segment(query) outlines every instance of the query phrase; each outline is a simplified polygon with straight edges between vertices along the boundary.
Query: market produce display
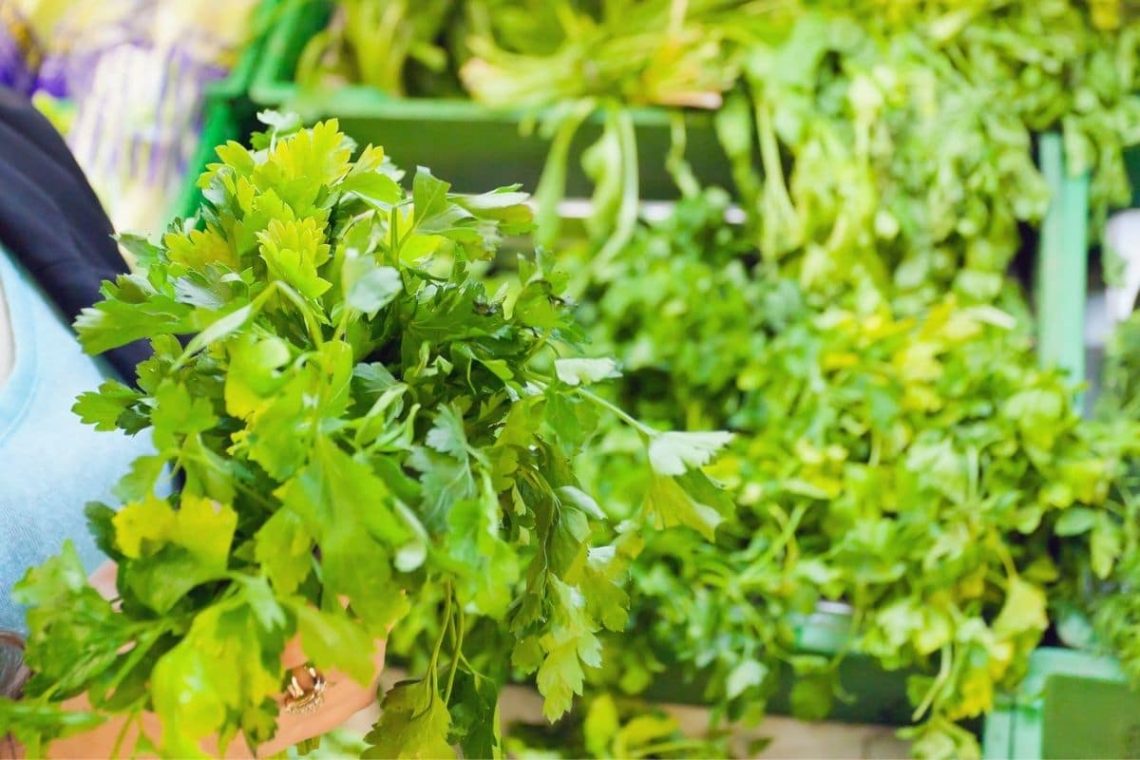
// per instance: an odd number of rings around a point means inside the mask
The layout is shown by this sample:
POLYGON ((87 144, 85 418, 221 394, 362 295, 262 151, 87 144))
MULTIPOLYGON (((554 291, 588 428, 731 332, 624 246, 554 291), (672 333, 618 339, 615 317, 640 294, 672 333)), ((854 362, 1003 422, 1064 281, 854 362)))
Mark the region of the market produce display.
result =
MULTIPOLYGON (((853 290, 841 301, 814 303, 797 282, 764 262, 744 231, 723 223, 728 196, 713 190, 683 201, 669 220, 639 231, 633 243, 601 269, 588 252, 580 266, 593 276, 580 310, 599 350, 613 354, 625 368, 616 399, 650 422, 694 429, 727 427, 738 435, 711 473, 734 490, 739 511, 707 544, 685 534, 651 538, 634 567, 632 627, 600 681, 624 692, 640 692, 658 678, 704 685, 704 697, 730 715, 756 714, 773 687, 780 660, 796 672, 791 705, 801 716, 823 718, 840 691, 836 661, 849 654, 871 655, 887 669, 914 668, 908 687, 914 707, 913 751, 920 757, 971 757, 979 751, 972 734, 955 723, 990 710, 997 690, 1015 685, 1046 629, 1077 606, 1087 613, 1100 608, 1098 623, 1129 668, 1140 667, 1122 606, 1135 607, 1131 581, 1113 575, 1120 558, 1133 565, 1135 484, 1121 477, 1140 440, 1135 416, 1106 423, 1082 422, 1074 406, 1075 386, 1056 371, 1039 368, 1023 325, 1000 309, 948 295, 917 317, 905 317, 876 289, 853 290), (832 658, 796 651, 793 634, 822 599, 847 603, 851 610, 849 650, 832 658), (1090 593, 1089 581, 1108 585, 1099 596, 1090 593)), ((624 459, 637 445, 616 428, 604 438, 606 453, 595 471, 607 504, 633 504, 644 483, 624 459)), ((1112 375, 1113 396, 1134 405, 1134 371, 1120 366, 1112 375)))
POLYGON ((316 87, 353 82, 359 82, 396 95, 406 95, 406 79, 414 75, 410 70, 415 65, 427 72, 439 72, 447 66, 447 53, 435 43, 453 9, 452 0, 435 0, 425 3, 413 3, 402 0, 394 2, 375 2, 371 0, 349 0, 340 5, 338 15, 327 28, 315 35, 307 44, 298 67, 297 80, 304 85, 316 87))
MULTIPOLYGON (((404 175, 378 147, 360 147, 331 120, 305 128, 298 117, 269 112, 248 147, 231 141, 200 181, 205 201, 197 219, 175 221, 161 240, 122 236, 139 265, 76 323, 90 353, 148 338, 156 356, 140 366, 138 390, 111 381, 75 403, 86 423, 154 437, 156 454, 138 460, 116 489, 120 504, 89 507, 101 548, 120 565, 117 601, 95 593, 70 549, 28 575, 13 592, 29 609, 28 698, 0 704, 0 735, 11 730, 35 754, 54 738, 111 717, 158 713, 164 730, 131 749, 171 756, 196 755, 208 737, 262 744, 273 732, 283 647, 297 635, 314 664, 369 681, 373 640, 412 675, 382 696, 382 718, 365 742, 369 756, 709 757, 733 753, 729 724, 760 722, 771 703, 814 721, 864 693, 841 677, 854 658, 906 683, 906 737, 916 758, 978 758, 977 722, 1018 686, 1038 645, 1065 645, 1112 655, 1140 688, 1140 316, 1115 331, 1093 410, 1084 416, 1083 381, 1047 364, 1034 340, 1034 318, 1051 307, 1017 272, 1053 202, 1037 155, 1045 133, 1061 135, 1065 171, 1089 175, 1088 219, 1095 239, 1108 212, 1132 200, 1124 152, 1140 142, 1140 25, 1130 4, 1117 0, 317 0, 285 8, 330 20, 309 38, 274 38, 302 96, 359 84, 396 99, 473 100, 458 113, 499 113, 550 139, 533 202, 518 186, 464 195, 423 167, 404 175), (677 204, 650 220, 640 204, 646 108, 673 143, 659 159, 676 185, 677 204), (499 691, 510 682, 533 686, 543 695, 543 724, 500 727, 499 691), (703 187, 685 149, 697 127, 715 135, 732 187, 703 187), (558 215, 576 161, 593 183, 591 212, 578 239, 558 215), (658 702, 678 699, 710 708, 709 731, 691 736, 658 702), (839 644, 811 650, 802 641, 822 609, 843 622, 839 644), (86 693, 91 713, 63 711, 61 700, 86 693), (578 155, 587 127, 601 137, 578 155)), ((458 132, 455 140, 479 167, 481 145, 458 132)))
MULTIPOLYGON (((400 95, 447 97, 461 90, 488 107, 545 108, 554 138, 540 191, 542 239, 552 241, 558 226, 553 201, 562 195, 571 138, 592 109, 606 112, 604 137, 581 159, 596 183, 594 228, 611 241, 602 255, 613 255, 632 234, 638 201, 637 148, 630 107, 650 105, 716 110, 717 131, 763 255, 771 260, 794 257, 794 273, 809 288, 840 289, 852 280, 867 279, 889 286, 910 310, 920 308, 949 286, 971 301, 992 301, 1021 239, 1019 224, 1040 222, 1049 198, 1044 181, 1034 164, 1033 136, 1050 130, 1063 132, 1070 173, 1093 172, 1093 229, 1099 229, 1107 207, 1130 201, 1121 150, 1140 141, 1136 28, 1123 23, 1119 4, 1050 0, 913 3, 906 0, 823 2, 613 0, 598 3, 461 0, 434 3, 429 13, 377 0, 341 2, 329 31, 312 40, 297 76, 301 83, 360 81, 400 95), (382 68, 351 40, 371 35, 401 39, 382 68)), ((681 164, 675 170, 683 189, 693 181, 681 164)))
MULTIPOLYGON (((1117 509, 1122 521, 1122 531, 1114 540, 1118 543, 1121 561, 1118 571, 1106 584, 1086 573, 1079 579, 1083 582, 1074 590, 1073 606, 1091 597, 1093 627, 1077 629, 1083 634, 1072 643, 1117 656, 1129 677, 1140 684, 1140 643, 1136 635, 1140 621, 1140 599, 1135 592, 1140 575, 1140 463, 1134 457, 1129 465, 1119 489, 1120 503, 1117 509)), ((1135 427, 1140 417, 1140 317, 1140 311, 1116 328, 1106 356, 1102 395, 1097 402, 1097 418, 1103 424, 1120 428, 1123 435, 1136 435, 1135 427)))
POLYGON ((79 399, 75 411, 97 428, 150 432, 157 453, 137 460, 118 487, 121 509, 96 504, 88 511, 101 548, 118 563, 118 604, 99 597, 70 549, 27 575, 13 593, 30 608, 27 662, 35 672, 22 702, 0 702, 0 732, 11 731, 37 755, 44 741, 112 714, 158 713, 164 731, 141 742, 168 756, 197 756, 201 740, 216 735, 223 746, 239 733, 254 747, 272 735, 285 641, 296 633, 317 668, 338 668, 365 684, 372 675, 371 640, 384 635, 421 596, 439 600, 439 634, 426 669, 385 694, 383 718, 370 739, 377 756, 448 754, 454 741, 472 758, 499 753, 496 694, 509 669, 535 677, 551 720, 566 711, 583 684, 583 669, 602 664, 601 629, 622 629, 628 600, 621 581, 649 526, 691 525, 708 534, 732 507, 700 470, 729 439, 728 434, 657 432, 593 393, 587 386, 617 375, 613 360, 578 358, 572 349, 580 331, 558 298, 558 278, 543 259, 520 258, 514 283, 491 297, 468 267, 494 253, 501 236, 525 230, 532 216, 515 188, 462 197, 421 167, 405 189, 380 148, 368 146, 352 161, 354 146, 331 121, 302 130, 295 119, 266 114, 270 129, 247 147, 229 142, 203 180, 205 228, 176 222, 158 244, 127 236, 143 268, 105 287, 106 298, 77 320, 82 343, 94 353, 141 338, 151 340, 156 355, 139 367, 139 390, 111 381, 79 399), (641 511, 614 522, 579 484, 570 464, 599 420, 613 413, 645 438, 651 483, 641 511), (84 691, 92 702, 91 716, 62 712, 55 703, 84 691), (158 495, 173 478, 178 486, 169 498, 158 495))

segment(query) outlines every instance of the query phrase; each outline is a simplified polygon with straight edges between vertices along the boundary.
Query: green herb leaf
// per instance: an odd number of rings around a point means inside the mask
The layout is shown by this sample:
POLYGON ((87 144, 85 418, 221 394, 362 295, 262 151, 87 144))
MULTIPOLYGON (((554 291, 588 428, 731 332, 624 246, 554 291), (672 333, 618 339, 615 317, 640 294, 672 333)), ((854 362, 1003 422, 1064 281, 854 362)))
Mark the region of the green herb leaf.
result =
POLYGON ((683 475, 688 469, 697 469, 709 463, 717 453, 733 439, 731 433, 719 432, 667 432, 654 436, 649 445, 649 457, 654 470, 660 475, 673 476, 683 475))

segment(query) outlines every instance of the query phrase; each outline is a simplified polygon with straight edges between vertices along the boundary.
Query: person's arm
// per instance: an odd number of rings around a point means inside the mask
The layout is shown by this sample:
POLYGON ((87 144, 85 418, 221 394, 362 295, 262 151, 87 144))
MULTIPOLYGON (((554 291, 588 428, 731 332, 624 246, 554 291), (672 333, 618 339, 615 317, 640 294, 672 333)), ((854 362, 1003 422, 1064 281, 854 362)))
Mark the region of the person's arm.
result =
MULTIPOLYGON (((293 714, 282 710, 278 718, 278 728, 273 740, 258 747, 258 755, 264 757, 280 753, 289 747, 337 728, 353 715, 371 705, 376 700, 376 682, 384 666, 385 640, 377 640, 374 655, 376 677, 371 685, 361 685, 342 672, 335 670, 325 672, 326 685, 321 705, 314 711, 304 714, 293 714)), ((48 746, 48 756, 63 758, 86 757, 110 757, 116 746, 131 747, 138 734, 137 725, 132 727, 120 738, 126 718, 114 717, 93 730, 55 741, 48 746)), ((115 563, 107 562, 91 575, 92 585, 109 600, 117 595, 115 563)), ((283 656, 282 673, 303 665, 307 660, 297 638, 287 645, 283 656)), ((145 713, 142 718, 143 729, 148 737, 157 743, 161 737, 161 723, 153 713, 145 713)), ((227 746, 225 758, 255 757, 240 735, 227 746)), ((80 695, 64 703, 71 709, 86 710, 90 707, 85 696, 80 695)), ((217 756, 217 744, 208 741, 202 748, 212 756, 217 756)), ((279 704, 283 704, 284 694, 279 699, 279 704)))
POLYGON ((7 303, 2 282, 0 282, 0 387, 4 384, 10 374, 14 361, 14 345, 7 303))

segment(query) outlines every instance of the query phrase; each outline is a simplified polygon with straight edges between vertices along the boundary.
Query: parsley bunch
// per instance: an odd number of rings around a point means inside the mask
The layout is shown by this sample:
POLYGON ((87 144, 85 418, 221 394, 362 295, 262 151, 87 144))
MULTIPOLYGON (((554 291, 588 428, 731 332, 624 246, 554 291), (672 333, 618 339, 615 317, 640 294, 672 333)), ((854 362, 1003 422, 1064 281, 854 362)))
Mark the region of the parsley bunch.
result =
MULTIPOLYGON (((1091 617, 1092 626, 1084 619, 1075 628, 1072 645, 1083 645, 1116 655, 1134 684, 1140 684, 1140 642, 1136 635, 1140 621, 1140 527, 1140 435, 1136 432, 1140 423, 1140 327, 1140 311, 1116 327, 1106 349, 1100 396, 1096 405, 1097 423, 1120 431, 1120 436, 1132 444, 1128 449, 1128 467, 1114 494, 1118 507, 1120 531, 1102 535, 1098 543, 1105 550, 1116 550, 1122 558, 1111 575, 1093 572, 1087 567, 1077 567, 1072 579, 1069 601, 1071 608, 1091 617)), ((1086 519, 1073 524, 1074 532, 1093 532, 1099 527, 1096 522, 1086 519)))
POLYGON ((379 147, 356 148, 330 121, 302 130, 296 120, 265 113, 270 130, 253 138, 252 149, 230 142, 204 177, 203 229, 176 222, 157 245, 128 237, 143 268, 104 286, 105 298, 76 321, 84 347, 95 353, 145 337, 155 354, 138 369, 138 390, 113 381, 79 399, 75 410, 99 429, 150 430, 156 453, 138 459, 116 488, 123 508, 93 505, 88 512, 100 547, 118 563, 118 602, 106 602, 88 585, 73 549, 30 571, 13 593, 30 608, 27 662, 34 672, 23 703, 0 703, 0 731, 12 730, 31 749, 90 718, 59 711, 56 701, 86 691, 98 717, 154 710, 163 721, 163 735, 144 738, 166 756, 197 756, 202 739, 217 734, 221 747, 240 731, 252 747, 272 736, 284 643, 296 634, 318 668, 338 668, 364 684, 372 675, 372 640, 386 635, 419 598, 440 599, 438 633, 426 671, 386 694, 382 721, 370 737, 377 754, 447 755, 454 742, 473 758, 500 754, 496 693, 510 671, 536 675, 551 720, 564 713, 582 687, 584 669, 601 663, 600 629, 621 630, 628 601, 621 583, 647 523, 706 527, 719 521, 725 499, 699 470, 729 438, 726 434, 658 433, 592 393, 587 385, 618 375, 613 360, 574 358, 578 333, 543 259, 519 258, 517 279, 490 297, 470 267, 493 256, 502 236, 526 230, 531 215, 515 188, 462 196, 421 167, 407 190, 379 147), (573 475, 572 459, 584 452, 601 413, 616 415, 645 438, 652 475, 644 507, 627 523, 614 524, 573 475))
POLYGON ((807 287, 837 293, 853 281, 872 281, 913 312, 951 288, 966 301, 988 302, 1000 295, 1003 275, 1022 244, 1020 225, 1039 223, 1048 205, 1048 189, 1034 159, 1035 136, 1047 131, 1063 132, 1069 173, 1092 172, 1092 229, 1098 230, 1108 208, 1131 200, 1122 151, 1140 140, 1136 75, 1137 39, 1133 29, 1101 30, 1084 3, 1067 0, 973 0, 961 3, 914 3, 903 0, 816 3, 799 12, 776 39, 748 42, 743 94, 718 114, 719 127, 746 210, 751 211, 761 251, 771 260, 781 260, 807 287))
POLYGON ((348 82, 367 84, 393 95, 405 95, 408 80, 438 78, 448 64, 447 51, 435 42, 447 26, 454 10, 454 0, 431 0, 414 4, 408 0, 341 0, 328 26, 310 38, 301 54, 294 77, 300 85, 318 88, 348 82))
MULTIPOLYGON (((596 184, 591 232, 609 243, 602 255, 613 255, 633 234, 639 192, 637 136, 630 108, 645 105, 713 110, 718 134, 760 249, 769 260, 782 260, 807 288, 836 293, 854 282, 874 282, 912 312, 952 287, 966 301, 990 302, 1000 294, 1003 274, 1022 243, 1021 225, 1040 223, 1048 204, 1048 188, 1035 160, 1035 136, 1052 130, 1063 134, 1069 173, 1091 172, 1091 229, 1099 231, 1108 209, 1131 200, 1122 151, 1140 142, 1139 33, 1124 20, 1118 3, 1075 0, 978 0, 919 2, 912 0, 739 0, 556 2, 536 4, 530 0, 454 0, 449 33, 438 32, 435 50, 446 50, 470 98, 492 107, 547 108, 551 150, 539 190, 541 239, 554 241, 573 137, 590 112, 604 110, 604 135, 581 159, 596 184)), ((676 120, 667 165, 684 191, 695 181, 684 162, 684 121, 676 120)), ((406 37, 422 33, 421 21, 408 15, 406 37)), ((309 62, 298 76, 311 79, 309 62)))
MULTIPOLYGON (((918 726, 910 731, 917 755, 960 758, 978 753, 974 737, 956 723, 989 710, 997 690, 1015 684, 1055 616, 1052 602, 1073 599, 1076 578, 1112 578, 1132 528, 1120 488, 1123 465, 1138 430, 1083 422, 1076 409, 1074 387, 1057 370, 1041 369, 1022 325, 995 306, 965 305, 949 294, 920 315, 909 318, 874 288, 823 301, 762 261, 743 232, 723 224, 727 196, 712 191, 682 203, 672 218, 638 234, 635 244, 601 270, 589 257, 578 264, 591 282, 580 313, 602 350, 612 352, 627 367, 616 398, 653 423, 731 429, 737 438, 711 472, 734 489, 738 507, 733 519, 718 528, 714 544, 692 541, 693 534, 651 537, 634 567, 634 626, 602 680, 625 691, 641 691, 663 670, 666 678, 708 683, 706 698, 735 715, 753 713, 771 692, 782 662, 797 673, 791 703, 802 716, 824 717, 838 688, 836 661, 797 650, 795 630, 822 600, 851 606, 851 650, 872 656, 888 669, 916 668, 908 683, 918 726)), ((603 439, 609 452, 596 474, 608 504, 634 503, 641 477, 623 464, 637 443, 615 428, 603 439)))

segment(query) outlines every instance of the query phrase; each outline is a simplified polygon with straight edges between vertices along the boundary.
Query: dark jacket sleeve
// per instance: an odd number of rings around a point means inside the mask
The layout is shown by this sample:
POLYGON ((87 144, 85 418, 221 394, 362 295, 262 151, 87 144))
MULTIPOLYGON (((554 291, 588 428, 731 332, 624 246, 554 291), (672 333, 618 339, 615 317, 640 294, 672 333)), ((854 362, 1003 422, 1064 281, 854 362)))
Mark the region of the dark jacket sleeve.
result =
MULTIPOLYGON (((80 310, 100 300, 100 283, 128 270, 112 237, 114 231, 95 194, 60 135, 27 99, 9 90, 0 88, 0 243, 24 266, 70 322, 74 320, 80 310)), ((149 355, 149 347, 141 341, 107 353, 108 360, 124 379, 134 382, 136 364, 149 355)))

